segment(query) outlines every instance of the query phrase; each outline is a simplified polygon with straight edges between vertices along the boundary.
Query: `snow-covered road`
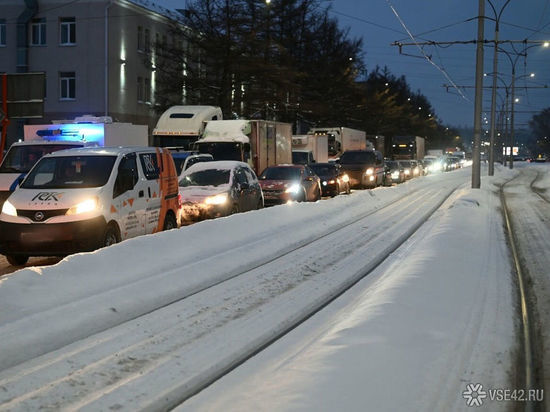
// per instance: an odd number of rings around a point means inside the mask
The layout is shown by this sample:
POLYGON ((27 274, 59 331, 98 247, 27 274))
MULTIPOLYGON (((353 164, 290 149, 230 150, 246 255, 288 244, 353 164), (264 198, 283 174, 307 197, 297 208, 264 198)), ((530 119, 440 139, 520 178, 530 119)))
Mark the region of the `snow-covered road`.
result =
POLYGON ((364 410, 365 402, 376 410, 395 410, 411 404, 413 409, 463 408, 462 390, 475 378, 489 387, 513 386, 518 338, 511 273, 493 179, 483 179, 483 191, 469 190, 470 169, 459 171, 416 179, 400 186, 359 192, 311 204, 286 205, 201 223, 165 233, 137 238, 93 253, 70 256, 55 266, 27 269, 0 278, 0 409, 33 410, 43 407, 91 410, 162 410, 178 404, 279 337, 374 268, 368 276, 312 318, 181 406, 215 408, 229 399, 236 409, 312 409, 341 407, 364 410), (415 235, 396 250, 414 231, 415 235), (394 381, 394 391, 386 390, 394 381))

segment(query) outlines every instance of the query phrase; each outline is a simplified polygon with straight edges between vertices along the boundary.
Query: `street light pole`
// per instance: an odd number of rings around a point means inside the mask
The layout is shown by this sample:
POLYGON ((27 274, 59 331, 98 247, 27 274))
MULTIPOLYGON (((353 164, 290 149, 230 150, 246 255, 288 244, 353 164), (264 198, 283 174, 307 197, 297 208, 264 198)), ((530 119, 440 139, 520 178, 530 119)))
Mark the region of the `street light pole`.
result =
POLYGON ((498 52, 499 30, 499 24, 500 18, 504 9, 511 0, 507 0, 497 15, 496 11, 490 0, 487 0, 492 8, 495 15, 495 32, 493 64, 493 74, 494 72, 492 89, 491 110, 490 140, 488 175, 490 176, 494 176, 494 155, 495 133, 495 113, 496 99, 497 77, 496 75, 498 71, 498 52))
POLYGON ((484 32, 485 0, 479 0, 477 44, 476 63, 475 99, 474 106, 474 139, 472 161, 472 183, 470 187, 480 189, 480 162, 481 128, 482 93, 483 85, 483 48, 484 32))

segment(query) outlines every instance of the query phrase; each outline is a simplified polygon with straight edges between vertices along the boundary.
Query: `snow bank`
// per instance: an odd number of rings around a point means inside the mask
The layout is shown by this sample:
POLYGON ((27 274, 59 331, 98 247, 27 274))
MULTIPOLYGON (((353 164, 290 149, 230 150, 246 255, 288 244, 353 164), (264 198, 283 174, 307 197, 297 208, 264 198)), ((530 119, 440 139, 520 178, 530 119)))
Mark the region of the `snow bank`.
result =
MULTIPOLYGON (((178 410, 260 410, 267 407, 271 410, 371 410, 385 411, 406 410, 463 410, 467 407, 462 395, 467 383, 482 383, 485 388, 511 387, 510 376, 516 349, 514 301, 510 268, 500 214, 497 188, 484 178, 482 190, 464 190, 453 199, 377 270, 327 308, 271 346, 181 406, 178 410)), ((506 173, 493 180, 506 178, 506 173)))

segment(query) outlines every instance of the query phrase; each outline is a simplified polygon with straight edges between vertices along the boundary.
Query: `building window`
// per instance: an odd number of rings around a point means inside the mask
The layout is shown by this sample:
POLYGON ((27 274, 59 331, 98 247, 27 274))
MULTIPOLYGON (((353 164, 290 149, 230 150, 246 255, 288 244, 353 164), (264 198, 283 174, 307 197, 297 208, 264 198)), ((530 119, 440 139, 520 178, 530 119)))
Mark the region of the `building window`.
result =
POLYGON ((149 78, 145 78, 144 83, 144 100, 145 102, 150 104, 151 102, 151 82, 149 78))
POLYGON ((60 72, 60 100, 74 100, 75 98, 76 81, 74 72, 60 72))
POLYGON ((6 46, 6 23, 5 19, 0 19, 0 46, 6 46))
POLYGON ((144 48, 146 52, 150 52, 151 48, 150 41, 151 43, 150 35, 150 31, 149 29, 145 29, 144 40, 144 48))
POLYGON ((46 21, 44 17, 40 19, 33 19, 31 26, 31 45, 39 46, 40 45, 46 45, 46 21))
POLYGON ((74 17, 70 17, 68 18, 60 18, 60 45, 76 45, 76 22, 74 17))
POLYGON ((144 49, 144 40, 143 27, 139 26, 138 27, 138 34, 137 43, 137 47, 138 51, 143 51, 144 49))
POLYGON ((142 77, 138 77, 137 80, 137 98, 138 102, 143 102, 144 96, 144 82, 142 77))

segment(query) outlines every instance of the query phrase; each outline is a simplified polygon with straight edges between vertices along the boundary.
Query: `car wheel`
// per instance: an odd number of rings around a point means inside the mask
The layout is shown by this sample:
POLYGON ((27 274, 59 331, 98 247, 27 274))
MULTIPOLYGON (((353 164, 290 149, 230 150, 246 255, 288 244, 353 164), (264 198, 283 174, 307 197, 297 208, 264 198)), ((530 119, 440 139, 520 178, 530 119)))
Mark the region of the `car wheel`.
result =
POLYGON ((349 183, 348 183, 346 187, 346 193, 347 195, 351 194, 351 191, 349 183))
POLYGON ((107 247, 117 243, 121 240, 120 239, 118 233, 116 229, 113 225, 109 225, 106 229, 103 238, 103 247, 107 247))
POLYGON ((177 228, 177 223, 175 218, 173 214, 169 213, 168 213, 165 218, 164 224, 163 226, 163 230, 169 230, 177 228))
POLYGON ((29 258, 28 256, 24 255, 6 255, 6 258, 9 263, 13 266, 22 266, 26 264, 29 258))
POLYGON ((317 193, 315 198, 314 201, 318 201, 321 200, 322 195, 321 192, 321 188, 319 187, 317 187, 317 193))
POLYGON ((264 201, 263 203, 262 198, 259 198, 257 204, 256 209, 260 209, 264 208, 264 201))
POLYGON ((234 214, 239 213, 239 208, 237 204, 232 205, 231 214, 234 214))

